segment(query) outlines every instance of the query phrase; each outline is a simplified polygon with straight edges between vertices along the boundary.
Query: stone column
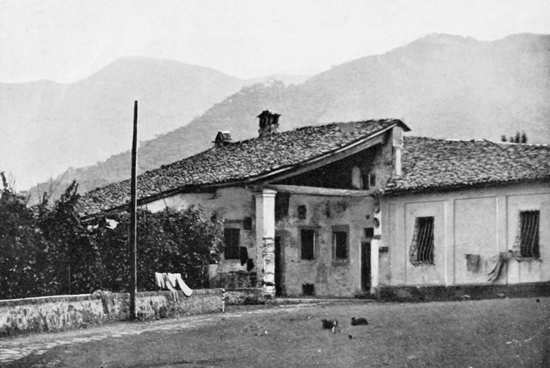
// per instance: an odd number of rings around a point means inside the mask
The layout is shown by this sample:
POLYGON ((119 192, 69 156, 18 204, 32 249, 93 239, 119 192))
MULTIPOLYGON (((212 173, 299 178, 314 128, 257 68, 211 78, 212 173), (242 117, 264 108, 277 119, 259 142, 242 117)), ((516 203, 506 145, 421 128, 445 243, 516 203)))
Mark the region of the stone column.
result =
POLYGON ((256 236, 256 251, 257 257, 256 262, 257 266, 258 278, 261 282, 263 288, 264 294, 267 298, 273 298, 275 295, 275 247, 274 243, 275 231, 275 199, 276 191, 269 189, 262 189, 261 192, 255 194, 256 236))

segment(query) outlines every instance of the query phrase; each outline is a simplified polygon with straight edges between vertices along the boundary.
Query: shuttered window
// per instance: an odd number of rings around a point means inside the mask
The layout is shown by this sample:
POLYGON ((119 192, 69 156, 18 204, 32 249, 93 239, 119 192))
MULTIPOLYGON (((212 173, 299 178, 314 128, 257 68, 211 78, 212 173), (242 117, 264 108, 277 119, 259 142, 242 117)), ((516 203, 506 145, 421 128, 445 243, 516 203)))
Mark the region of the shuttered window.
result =
POLYGON ((346 260, 348 257, 348 232, 339 230, 333 230, 333 242, 334 256, 335 260, 346 260))
POLYGON ((415 223, 415 227, 410 252, 410 260, 413 265, 427 264, 434 264, 434 217, 417 217, 415 223))
POLYGON ((239 250, 240 242, 240 229, 236 228, 224 228, 224 255, 225 259, 240 259, 240 248, 239 250))
POLYGON ((301 259, 306 260, 313 260, 314 258, 315 231, 310 229, 301 229, 301 259))
POLYGON ((534 210, 532 211, 520 211, 520 254, 522 257, 539 258, 540 255, 539 250, 539 218, 540 216, 539 211, 534 210))

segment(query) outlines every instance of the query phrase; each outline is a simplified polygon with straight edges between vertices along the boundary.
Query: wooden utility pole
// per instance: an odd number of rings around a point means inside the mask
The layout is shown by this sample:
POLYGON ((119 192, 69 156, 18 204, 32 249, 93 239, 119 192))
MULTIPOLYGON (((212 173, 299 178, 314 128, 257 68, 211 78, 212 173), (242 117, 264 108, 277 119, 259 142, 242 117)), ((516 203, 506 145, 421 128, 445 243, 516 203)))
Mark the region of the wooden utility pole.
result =
POLYGON ((137 281, 137 192, 136 194, 137 184, 136 170, 137 164, 137 125, 138 101, 134 101, 133 134, 131 156, 131 196, 129 209, 130 213, 129 245, 130 251, 130 318, 134 321, 136 318, 136 303, 137 281))

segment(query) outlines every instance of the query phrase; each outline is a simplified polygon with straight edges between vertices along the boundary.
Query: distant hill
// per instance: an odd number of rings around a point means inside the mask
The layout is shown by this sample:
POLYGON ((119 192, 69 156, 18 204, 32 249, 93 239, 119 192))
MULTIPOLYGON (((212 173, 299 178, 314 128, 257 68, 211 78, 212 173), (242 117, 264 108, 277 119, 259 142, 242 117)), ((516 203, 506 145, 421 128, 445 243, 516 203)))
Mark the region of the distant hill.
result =
POLYGON ((0 170, 13 171, 16 180, 24 179, 18 187, 42 180, 55 173, 61 172, 70 166, 77 167, 104 160, 113 154, 128 149, 131 137, 132 106, 134 98, 140 100, 140 138, 147 139, 182 126, 201 114, 215 103, 237 91, 248 82, 208 68, 184 64, 176 61, 132 57, 117 60, 85 79, 69 84, 62 84, 46 81, 12 84, 0 83, 0 115, 2 139, 0 146, 0 170), (12 164, 14 155, 18 155, 15 168, 12 164))
MULTIPOLYGON (((234 138, 239 139, 255 136, 257 132, 256 116, 262 109, 270 109, 281 114, 281 128, 286 130, 305 125, 370 118, 394 117, 403 119, 412 129, 412 134, 450 138, 486 138, 498 140, 502 134, 510 135, 519 130, 525 131, 531 143, 550 143, 550 35, 521 34, 490 42, 442 34, 432 34, 382 55, 367 56, 338 66, 310 78, 301 84, 288 86, 277 82, 248 86, 213 106, 186 125, 142 144, 140 148, 140 171, 147 170, 179 159, 209 147, 217 130, 230 130, 234 138)), ((128 153, 122 153, 91 167, 66 172, 58 181, 78 178, 84 190, 128 177, 128 153)))

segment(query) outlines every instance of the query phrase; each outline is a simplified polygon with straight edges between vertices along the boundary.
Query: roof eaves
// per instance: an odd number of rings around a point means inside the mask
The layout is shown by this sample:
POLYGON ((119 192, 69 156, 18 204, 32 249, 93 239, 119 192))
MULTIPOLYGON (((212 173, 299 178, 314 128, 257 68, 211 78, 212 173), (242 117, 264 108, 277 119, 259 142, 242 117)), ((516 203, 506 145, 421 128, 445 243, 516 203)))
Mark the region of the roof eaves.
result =
POLYGON ((509 180, 489 181, 483 181, 472 183, 463 183, 435 185, 422 186, 399 188, 401 187, 387 188, 383 191, 383 196, 396 196, 414 194, 419 194, 439 192, 447 192, 459 189, 475 189, 492 187, 525 183, 550 182, 550 175, 544 177, 526 178, 509 180))
MULTIPOLYGON (((232 186, 256 184, 260 182, 269 180, 271 181, 276 180, 276 177, 298 167, 306 167, 328 158, 338 153, 344 152, 381 135, 390 130, 397 125, 401 126, 404 129, 410 129, 400 120, 394 118, 394 123, 355 140, 345 145, 298 163, 283 166, 273 170, 268 170, 257 175, 236 180, 223 181, 192 185, 186 185, 139 198, 138 205, 144 205, 152 202, 156 200, 162 199, 178 193, 186 193, 211 190, 213 189, 232 186)), ((87 219, 103 213, 111 213, 120 211, 126 208, 127 204, 115 206, 94 213, 84 214, 83 218, 87 219)), ((161 166, 161 168, 173 165, 169 164, 161 166)))

